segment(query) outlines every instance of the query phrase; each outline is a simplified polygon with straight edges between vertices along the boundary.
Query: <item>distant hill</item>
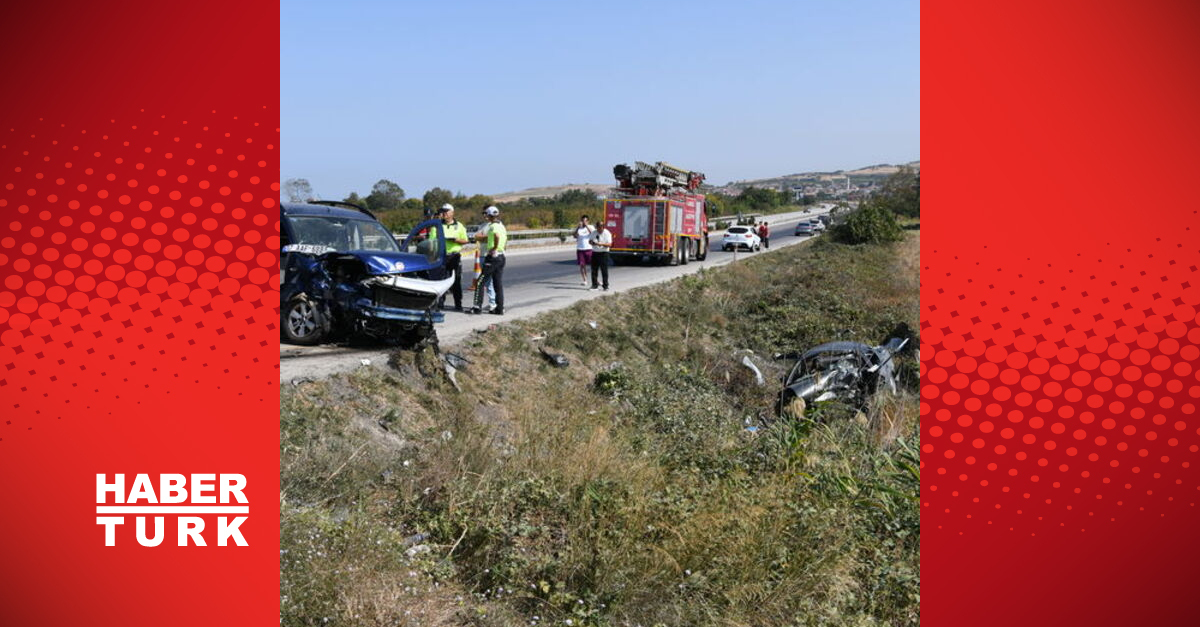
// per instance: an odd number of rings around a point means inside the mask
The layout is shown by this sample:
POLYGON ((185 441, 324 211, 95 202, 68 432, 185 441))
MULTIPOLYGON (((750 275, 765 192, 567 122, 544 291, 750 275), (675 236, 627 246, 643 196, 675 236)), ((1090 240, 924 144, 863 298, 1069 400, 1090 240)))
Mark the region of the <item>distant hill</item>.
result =
POLYGON ((835 181, 844 181, 848 178, 857 183, 865 180, 886 178, 906 166, 918 171, 920 170, 920 160, 900 164, 876 164, 848 171, 808 172, 784 175, 775 177, 749 180, 733 181, 718 189, 736 192, 749 187, 772 188, 808 183, 829 183, 835 181))
POLYGON ((528 198, 548 198, 573 189, 581 189, 591 191, 599 195, 606 195, 611 189, 613 184, 595 184, 586 183, 582 184, 570 184, 531 188, 491 195, 497 203, 513 202, 528 198))
MULTIPOLYGON (((849 177, 853 180, 862 179, 884 178, 898 171, 900 167, 905 166, 920 170, 920 160, 898 165, 888 164, 877 164, 849 171, 813 172, 791 174, 768 178, 730 182, 724 186, 713 186, 714 189, 734 190, 739 191, 748 187, 772 187, 777 188, 785 184, 795 184, 805 182, 828 182, 849 177)), ((548 198, 572 189, 585 189, 600 195, 608 194, 612 188, 612 184, 573 184, 569 184, 531 188, 491 195, 497 203, 513 202, 527 198, 548 198)))

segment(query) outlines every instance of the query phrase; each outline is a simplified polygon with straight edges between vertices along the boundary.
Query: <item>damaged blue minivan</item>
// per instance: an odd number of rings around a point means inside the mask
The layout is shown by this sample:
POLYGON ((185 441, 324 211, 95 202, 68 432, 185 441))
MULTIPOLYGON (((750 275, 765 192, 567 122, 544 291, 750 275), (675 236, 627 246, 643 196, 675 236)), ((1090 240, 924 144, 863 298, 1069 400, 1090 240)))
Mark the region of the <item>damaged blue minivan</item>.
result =
POLYGON ((293 344, 312 345, 331 340, 365 337, 381 341, 412 344, 433 336, 434 325, 445 317, 436 304, 454 280, 444 272, 445 242, 441 220, 429 220, 418 225, 401 244, 367 209, 341 201, 312 201, 302 204, 281 204, 281 325, 285 341, 293 344))

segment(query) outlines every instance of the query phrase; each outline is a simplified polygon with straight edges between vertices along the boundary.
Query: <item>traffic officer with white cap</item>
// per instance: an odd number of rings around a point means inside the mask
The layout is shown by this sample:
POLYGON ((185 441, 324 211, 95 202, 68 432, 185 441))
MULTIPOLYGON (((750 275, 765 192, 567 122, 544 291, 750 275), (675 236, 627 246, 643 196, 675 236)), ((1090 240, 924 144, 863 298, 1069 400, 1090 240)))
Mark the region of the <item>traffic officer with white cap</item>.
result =
POLYGON ((481 313, 484 295, 489 286, 494 287, 497 302, 491 313, 497 315, 504 315, 504 299, 502 279, 505 262, 505 250, 507 239, 506 229, 500 219, 500 210, 494 206, 489 206, 483 211, 487 224, 476 233, 475 238, 480 241, 483 255, 482 272, 475 293, 473 313, 481 313))
MULTIPOLYGON (((442 220, 444 236, 446 241, 445 276, 452 275, 454 280, 449 290, 454 302, 455 311, 463 311, 462 300, 461 271, 461 253, 463 246, 469 242, 465 225, 455 219, 455 208, 447 202, 437 211, 442 220)), ((439 299, 439 307, 444 309, 445 293, 439 299)))

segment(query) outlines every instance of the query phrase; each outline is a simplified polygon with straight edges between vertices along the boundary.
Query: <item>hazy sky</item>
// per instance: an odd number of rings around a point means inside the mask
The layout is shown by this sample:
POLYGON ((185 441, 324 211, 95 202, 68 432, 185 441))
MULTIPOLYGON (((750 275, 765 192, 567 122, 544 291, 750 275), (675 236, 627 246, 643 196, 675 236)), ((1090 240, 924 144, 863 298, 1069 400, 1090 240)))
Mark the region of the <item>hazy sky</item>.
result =
POLYGON ((611 182, 611 166, 620 162, 661 160, 707 173, 709 183, 915 160, 920 158, 919 53, 919 1, 689 1, 580 2, 523 0, 412 2, 282 0, 281 7, 282 177, 307 177, 321 197, 342 198, 351 191, 366 192, 380 178, 392 179, 413 197, 436 185, 468 194, 505 192, 540 185, 611 182))

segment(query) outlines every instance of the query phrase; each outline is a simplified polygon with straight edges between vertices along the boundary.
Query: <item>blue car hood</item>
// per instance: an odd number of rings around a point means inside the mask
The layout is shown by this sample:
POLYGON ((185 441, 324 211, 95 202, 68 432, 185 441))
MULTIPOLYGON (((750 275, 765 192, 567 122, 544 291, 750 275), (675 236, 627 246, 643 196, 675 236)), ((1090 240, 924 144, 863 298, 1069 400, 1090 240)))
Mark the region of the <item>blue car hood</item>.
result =
POLYGON ((370 275, 380 275, 415 272, 439 268, 444 264, 440 257, 431 262, 425 255, 410 253, 370 251, 345 251, 347 252, 329 253, 322 257, 327 258, 351 256, 362 261, 370 275))

